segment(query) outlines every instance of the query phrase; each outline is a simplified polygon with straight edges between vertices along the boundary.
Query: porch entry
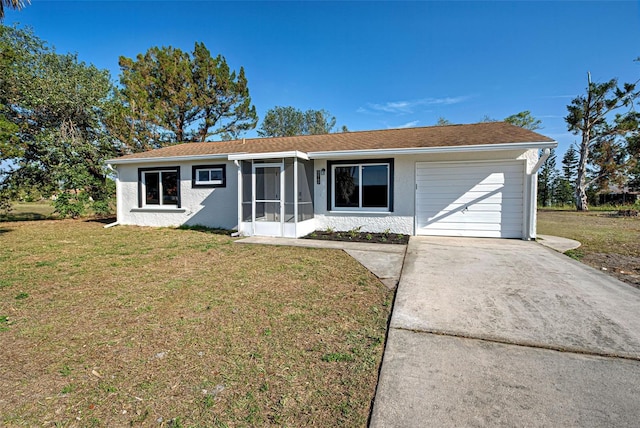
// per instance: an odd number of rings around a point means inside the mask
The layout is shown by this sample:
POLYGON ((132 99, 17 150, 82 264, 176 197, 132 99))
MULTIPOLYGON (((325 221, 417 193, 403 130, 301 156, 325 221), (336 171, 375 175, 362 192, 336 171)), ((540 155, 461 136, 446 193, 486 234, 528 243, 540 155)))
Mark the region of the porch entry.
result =
POLYGON ((313 162, 308 160, 295 157, 276 159, 262 159, 242 160, 241 165, 241 181, 240 192, 242 211, 240 230, 244 235, 298 237, 303 236, 314 230, 312 222, 314 216, 313 201, 313 162))
POLYGON ((252 198, 253 202, 252 213, 252 220, 254 231, 254 235, 277 236, 283 236, 284 220, 284 201, 282 189, 285 187, 284 178, 284 163, 253 164, 253 173, 252 198))

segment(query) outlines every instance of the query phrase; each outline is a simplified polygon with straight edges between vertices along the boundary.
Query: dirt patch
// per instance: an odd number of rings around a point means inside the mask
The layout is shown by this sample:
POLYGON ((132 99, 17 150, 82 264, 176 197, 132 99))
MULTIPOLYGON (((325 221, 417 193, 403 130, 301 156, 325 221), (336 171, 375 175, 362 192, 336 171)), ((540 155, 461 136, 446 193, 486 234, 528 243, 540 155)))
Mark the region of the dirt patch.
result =
POLYGON ((640 289, 640 257, 609 253, 591 253, 583 256, 581 261, 597 269, 607 273, 617 278, 622 281, 630 284, 640 289))
POLYGON ((639 213, 639 211, 638 210, 628 209, 626 210, 621 210, 617 211, 616 215, 618 216, 627 217, 638 217, 639 213))
POLYGON ((332 241, 351 242, 375 243, 386 244, 397 244, 406 245, 409 240, 409 235, 390 233, 374 233, 350 231, 316 231, 302 238, 305 239, 328 240, 332 241))

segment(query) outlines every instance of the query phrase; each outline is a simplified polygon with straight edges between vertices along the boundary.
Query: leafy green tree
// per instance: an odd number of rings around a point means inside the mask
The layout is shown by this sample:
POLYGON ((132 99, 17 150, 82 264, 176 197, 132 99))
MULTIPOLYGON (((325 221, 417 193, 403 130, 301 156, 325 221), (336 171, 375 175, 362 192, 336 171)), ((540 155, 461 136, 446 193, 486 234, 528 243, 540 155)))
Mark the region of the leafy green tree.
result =
POLYGON ((577 175, 578 159, 578 154, 573 144, 567 149, 564 155, 562 161, 562 167, 563 177, 571 182, 575 181, 576 173, 577 175))
POLYGON ((504 119, 504 121, 513 125, 521 127, 530 130, 534 131, 542 128, 542 122, 534 117, 532 115, 530 111, 526 110, 510 116, 504 119))
POLYGON ((224 57, 219 55, 214 59, 203 43, 196 43, 193 54, 195 95, 196 104, 201 111, 202 119, 194 140, 202 142, 207 141, 211 135, 220 135, 224 139, 237 138, 240 133, 255 128, 258 121, 255 107, 251 105, 251 100, 244 68, 241 66, 237 76, 235 71, 231 71, 224 57))
POLYGON ((445 126, 452 125, 452 122, 443 117, 439 117, 435 125, 436 126, 445 126))
MULTIPOLYGON (((25 5, 25 1, 23 0, 0 0, 0 20, 2 20, 3 19, 5 14, 4 9, 6 7, 17 10, 21 10, 25 5)), ((31 0, 26 0, 26 3, 29 4, 31 0)))
POLYGON ((541 167, 538 176, 538 189, 537 193, 538 197, 538 203, 542 206, 550 206, 553 202, 553 197, 557 180, 556 161, 555 149, 551 149, 550 155, 541 167))
POLYGON ((267 111, 260 127, 257 131, 258 135, 264 137, 282 137, 300 135, 304 134, 305 124, 305 116, 302 111, 291 106, 277 106, 267 111))
POLYGON ((196 43, 192 55, 174 47, 152 47, 144 55, 140 54, 134 59, 120 57, 119 62, 121 69, 120 81, 122 86, 121 97, 124 105, 109 121, 110 130, 116 135, 128 150, 134 152, 184 142, 209 142, 214 135, 224 139, 237 138, 240 133, 255 128, 257 121, 256 109, 252 105, 244 69, 241 67, 238 73, 230 70, 225 58, 219 55, 214 59, 203 43, 196 43))
MULTIPOLYGON (((556 155, 553 148, 549 157, 542 166, 538 174, 538 192, 537 190, 538 203, 542 206, 549 206, 557 203, 558 190, 563 186, 560 182, 560 177, 556 169, 556 155)), ((530 130, 534 131, 541 128, 541 121, 532 116, 530 111, 526 110, 507 117, 503 121, 513 125, 530 130)))
POLYGON ((578 160, 578 155, 573 145, 571 145, 562 158, 562 166, 561 173, 558 178, 554 198, 558 204, 564 205, 573 204, 575 192, 574 185, 576 180, 578 160))
POLYGON ((120 80, 123 87, 123 95, 125 100, 131 108, 131 114, 138 113, 136 117, 149 123, 153 130, 152 135, 165 139, 169 142, 184 142, 187 133, 187 129, 196 119, 199 112, 195 107, 191 58, 188 54, 178 49, 153 47, 147 51, 145 55, 138 55, 136 60, 120 57, 119 64, 122 71, 120 80))
POLYGON ((635 100, 638 96, 635 83, 626 83, 619 87, 616 78, 604 83, 596 83, 592 82, 589 74, 588 84, 585 95, 581 95, 572 100, 571 104, 567 106, 568 114, 565 118, 569 131, 581 137, 575 189, 576 208, 580 211, 588 210, 587 188, 594 183, 604 187, 610 180, 618 180, 626 166, 624 140, 632 132, 638 128, 638 114, 631 110, 624 113, 617 113, 618 110, 624 107, 631 109, 635 100), (616 112, 614 120, 609 117, 616 112), (592 166, 589 176, 588 164, 592 166))
POLYGON ((335 126, 336 122, 336 118, 331 115, 327 110, 307 110, 304 115, 305 117, 305 124, 304 133, 311 135, 318 135, 331 133, 335 126))
POLYGON ((570 181, 559 175, 556 179, 555 183, 553 187, 553 200, 555 205, 572 205, 574 201, 574 194, 573 187, 570 181))
POLYGON ((75 55, 61 55, 50 49, 29 30, 0 26, 0 71, 3 77, 0 87, 0 113, 2 117, 0 138, 0 193, 5 202, 21 192, 37 189, 44 196, 58 194, 57 210, 62 213, 66 202, 84 207, 76 215, 90 206, 96 210, 106 209, 113 194, 113 188, 103 165, 105 159, 118 153, 114 142, 106 132, 102 120, 108 105, 112 86, 108 72, 78 61, 75 55))
MULTIPOLYGON (((337 120, 327 110, 308 110, 304 112, 292 106, 276 106, 268 111, 260 127, 257 132, 261 137, 279 137, 301 135, 317 135, 330 133, 334 128, 337 120)), ((347 132, 346 126, 342 126, 342 132, 347 132)))
POLYGON ((636 132, 632 133, 627 139, 627 149, 631 159, 630 163, 628 187, 636 191, 640 190, 640 127, 636 132))
POLYGON ((486 113, 480 121, 480 123, 486 123, 497 122, 498 120, 493 118, 487 114, 486 113))

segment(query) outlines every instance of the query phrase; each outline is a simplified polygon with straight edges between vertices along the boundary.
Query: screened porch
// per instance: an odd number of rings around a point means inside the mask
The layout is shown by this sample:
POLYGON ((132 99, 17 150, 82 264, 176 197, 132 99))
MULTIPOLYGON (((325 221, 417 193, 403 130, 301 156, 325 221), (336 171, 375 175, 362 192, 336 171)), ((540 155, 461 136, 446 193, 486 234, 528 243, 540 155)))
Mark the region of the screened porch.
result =
POLYGON ((258 159, 239 159, 239 196, 240 206, 239 230, 243 235, 255 236, 300 237, 314 231, 314 203, 313 162, 305 158, 304 154, 296 152, 278 157, 273 157, 258 159))

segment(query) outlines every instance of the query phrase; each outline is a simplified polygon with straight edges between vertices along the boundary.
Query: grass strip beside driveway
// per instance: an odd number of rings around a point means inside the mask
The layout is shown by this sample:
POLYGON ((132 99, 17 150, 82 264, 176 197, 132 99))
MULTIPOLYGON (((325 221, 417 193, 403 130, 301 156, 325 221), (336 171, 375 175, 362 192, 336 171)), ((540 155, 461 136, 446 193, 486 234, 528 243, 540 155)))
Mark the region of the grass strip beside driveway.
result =
POLYGON ((538 233, 559 236, 576 240, 583 244, 577 249, 566 252, 567 254, 597 269, 613 275, 623 281, 640 288, 640 217, 619 217, 610 212, 595 211, 583 212, 570 211, 538 210, 538 233))
POLYGON ((2 224, 0 239, 0 344, 0 426, 56 424, 60 426, 225 426, 272 425, 365 426, 373 397, 393 294, 363 267, 340 250, 238 245, 228 236, 186 230, 127 227, 104 229, 100 223, 67 220, 2 224))

